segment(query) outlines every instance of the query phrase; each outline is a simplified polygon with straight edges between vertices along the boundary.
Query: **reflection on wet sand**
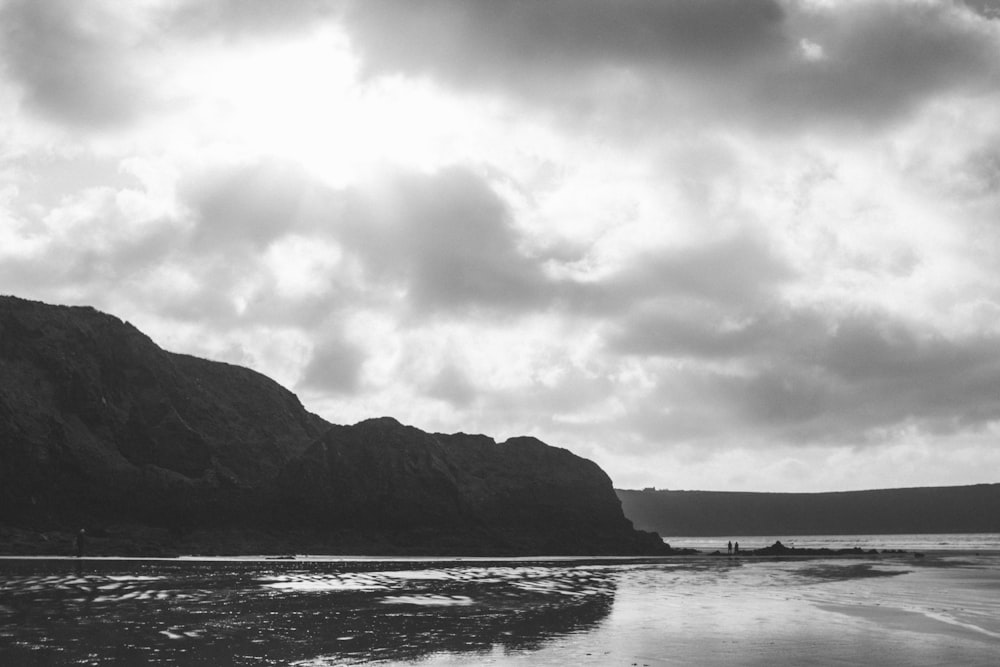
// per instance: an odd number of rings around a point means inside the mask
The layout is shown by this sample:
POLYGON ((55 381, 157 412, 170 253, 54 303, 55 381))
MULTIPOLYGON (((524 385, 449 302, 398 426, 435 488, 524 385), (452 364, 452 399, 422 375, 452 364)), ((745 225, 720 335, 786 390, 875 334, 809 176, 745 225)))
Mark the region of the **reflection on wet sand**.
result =
POLYGON ((404 563, 277 563, 273 562, 173 563, 128 563, 88 562, 86 574, 77 574, 67 562, 21 561, 0 564, 0 663, 7 665, 86 663, 91 664, 336 664, 410 660, 441 651, 464 653, 535 650, 553 637, 591 629, 609 614, 615 593, 614 581, 605 569, 583 565, 431 566, 416 570, 404 563))
POLYGON ((76 575, 72 561, 0 560, 0 665, 105 664, 292 664, 311 667, 348 664, 417 663, 423 667, 467 665, 644 665, 905 664, 909 665, 994 664, 1000 645, 1000 552, 930 555, 923 559, 902 556, 831 559, 682 558, 651 561, 501 562, 331 561, 84 561, 84 573, 76 575))

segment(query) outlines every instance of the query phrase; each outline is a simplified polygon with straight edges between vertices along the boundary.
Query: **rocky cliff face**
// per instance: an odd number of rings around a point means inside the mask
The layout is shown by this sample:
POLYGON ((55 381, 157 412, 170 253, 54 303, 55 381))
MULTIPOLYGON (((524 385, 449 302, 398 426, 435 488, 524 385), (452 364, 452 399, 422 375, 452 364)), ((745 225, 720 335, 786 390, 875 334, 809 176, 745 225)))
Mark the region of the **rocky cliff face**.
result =
MULTIPOLYGON (((170 529, 172 535, 242 530, 239 549, 256 550, 283 544, 339 551, 378 548, 385 552, 458 553, 651 553, 662 549, 657 536, 634 531, 623 515, 609 479, 594 463, 527 437, 498 444, 484 436, 428 434, 385 417, 350 426, 335 426, 306 411, 293 394, 259 373, 244 368, 166 352, 131 325, 89 308, 51 306, 10 297, 0 297, 0 524, 38 530, 117 524, 170 529), (244 535, 269 535, 266 544, 244 535)), ((216 549, 233 550, 223 540, 212 538, 216 549)))
POLYGON ((623 515, 609 478, 596 464, 533 438, 514 438, 499 444, 485 436, 428 434, 390 418, 368 420, 349 427, 335 426, 286 467, 277 478, 277 506, 291 511, 285 521, 325 526, 330 529, 363 528, 381 535, 390 534, 394 543, 413 547, 434 539, 454 552, 463 542, 476 553, 619 554, 655 553, 663 548, 657 535, 635 531, 623 515))
POLYGON ((250 494, 329 427, 323 420, 305 410, 294 395, 262 375, 243 368, 165 352, 131 325, 89 308, 56 307, 12 298, 0 299, 0 519, 42 521, 102 515, 177 523, 191 521, 210 505, 217 511, 236 511, 240 494, 250 494))

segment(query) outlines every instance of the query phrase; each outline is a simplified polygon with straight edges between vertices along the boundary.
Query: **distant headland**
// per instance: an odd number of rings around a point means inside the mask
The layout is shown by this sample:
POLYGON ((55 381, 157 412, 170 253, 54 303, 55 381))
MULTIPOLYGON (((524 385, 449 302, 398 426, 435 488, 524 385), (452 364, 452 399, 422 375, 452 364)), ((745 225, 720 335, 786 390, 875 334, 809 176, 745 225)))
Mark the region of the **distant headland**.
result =
POLYGON ((0 296, 0 554, 73 554, 74 537, 84 527, 87 553, 122 555, 309 553, 393 555, 651 555, 671 553, 656 534, 636 530, 624 515, 609 478, 595 463, 527 436, 499 443, 484 435, 426 433, 385 416, 349 426, 333 425, 305 409, 296 396, 267 377, 246 368, 165 351, 132 325, 91 308, 58 306, 0 296))
POLYGON ((641 529, 656 531, 664 536, 793 535, 913 534, 930 533, 1000 533, 1000 484, 981 484, 968 486, 907 488, 823 493, 768 493, 658 490, 616 490, 626 515, 641 529))

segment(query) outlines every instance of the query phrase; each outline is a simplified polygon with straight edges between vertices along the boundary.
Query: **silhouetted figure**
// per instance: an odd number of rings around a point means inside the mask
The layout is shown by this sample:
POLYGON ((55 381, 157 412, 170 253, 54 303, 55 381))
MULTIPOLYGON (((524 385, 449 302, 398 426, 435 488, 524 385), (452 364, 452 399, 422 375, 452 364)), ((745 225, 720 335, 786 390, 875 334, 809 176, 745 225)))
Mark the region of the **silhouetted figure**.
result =
POLYGON ((731 555, 733 552, 733 545, 732 541, 728 541, 727 544, 727 554, 731 555))
POLYGON ((80 529, 75 539, 76 557, 79 558, 84 555, 86 538, 85 533, 85 529, 80 529))
POLYGON ((737 541, 734 545, 734 554, 738 555, 739 553, 739 544, 737 541))

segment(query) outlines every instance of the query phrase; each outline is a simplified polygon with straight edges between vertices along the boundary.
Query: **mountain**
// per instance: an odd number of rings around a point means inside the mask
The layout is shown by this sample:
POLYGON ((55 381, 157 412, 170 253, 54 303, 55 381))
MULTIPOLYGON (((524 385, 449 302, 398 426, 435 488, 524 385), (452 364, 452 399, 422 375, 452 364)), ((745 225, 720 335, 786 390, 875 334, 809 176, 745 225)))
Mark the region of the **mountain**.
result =
POLYGON ((969 486, 908 488, 824 493, 772 493, 642 490, 617 490, 625 513, 639 528, 671 536, 867 534, 890 534, 1000 532, 1000 484, 981 484, 969 486))
POLYGON ((594 463, 529 437, 498 443, 485 436, 429 434, 386 417, 349 426, 333 425, 306 410, 295 395, 268 378, 249 369, 165 351, 132 325, 88 307, 53 306, 11 297, 0 297, 0 552, 60 550, 78 527, 88 527, 92 548, 107 551, 147 552, 188 550, 215 553, 309 550, 333 553, 620 554, 654 553, 664 549, 657 535, 635 531, 623 514, 609 478, 594 463))

